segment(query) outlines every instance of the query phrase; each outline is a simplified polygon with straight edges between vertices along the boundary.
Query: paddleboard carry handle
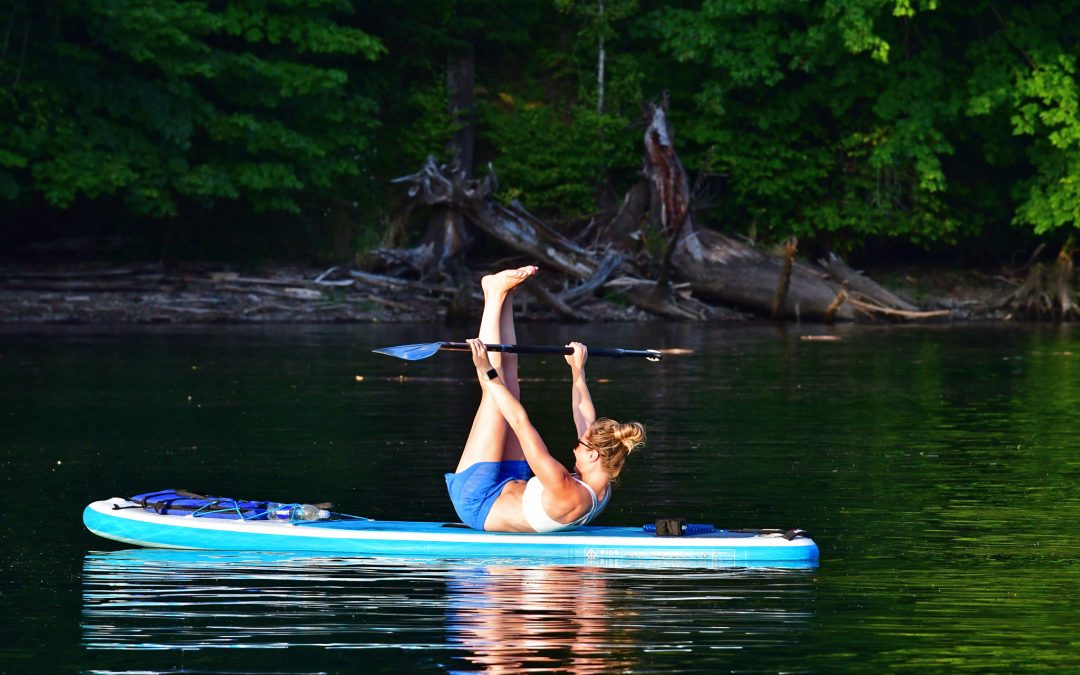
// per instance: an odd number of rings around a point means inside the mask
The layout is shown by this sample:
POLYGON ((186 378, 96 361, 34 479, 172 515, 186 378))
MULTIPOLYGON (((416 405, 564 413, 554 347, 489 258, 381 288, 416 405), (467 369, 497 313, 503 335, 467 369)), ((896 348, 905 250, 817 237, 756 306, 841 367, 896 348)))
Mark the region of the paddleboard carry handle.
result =
POLYGON ((653 523, 648 523, 642 526, 642 530, 647 533, 652 533, 659 537, 677 537, 716 532, 716 526, 709 524, 687 523, 684 518, 659 518, 653 523))

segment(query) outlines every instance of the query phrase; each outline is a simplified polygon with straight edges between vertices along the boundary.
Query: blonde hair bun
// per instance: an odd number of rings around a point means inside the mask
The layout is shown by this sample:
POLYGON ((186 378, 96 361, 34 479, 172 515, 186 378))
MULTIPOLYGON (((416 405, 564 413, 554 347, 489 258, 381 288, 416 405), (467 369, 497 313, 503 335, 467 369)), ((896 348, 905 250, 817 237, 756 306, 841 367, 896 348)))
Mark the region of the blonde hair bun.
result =
POLYGON ((600 418, 589 427, 588 436, 590 446, 599 453, 602 465, 606 468, 612 479, 618 476, 628 455, 635 449, 645 442, 645 429, 643 425, 637 422, 619 423, 607 418, 600 418))
POLYGON ((614 435, 616 440, 626 447, 628 454, 645 442, 645 430, 643 425, 637 422, 631 422, 629 423, 619 424, 614 431, 614 435))

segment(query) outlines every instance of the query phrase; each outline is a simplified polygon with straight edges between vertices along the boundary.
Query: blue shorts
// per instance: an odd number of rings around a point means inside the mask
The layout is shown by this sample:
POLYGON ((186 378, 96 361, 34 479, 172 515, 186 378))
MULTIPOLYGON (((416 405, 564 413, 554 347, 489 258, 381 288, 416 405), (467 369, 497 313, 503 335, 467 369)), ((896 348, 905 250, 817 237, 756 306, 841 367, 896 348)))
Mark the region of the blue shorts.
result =
POLYGON ((451 500, 458 515, 464 523, 477 530, 483 530, 486 519, 492 507, 507 483, 513 480, 528 480, 531 475, 528 463, 522 459, 498 462, 477 462, 458 473, 446 473, 445 477, 451 500))

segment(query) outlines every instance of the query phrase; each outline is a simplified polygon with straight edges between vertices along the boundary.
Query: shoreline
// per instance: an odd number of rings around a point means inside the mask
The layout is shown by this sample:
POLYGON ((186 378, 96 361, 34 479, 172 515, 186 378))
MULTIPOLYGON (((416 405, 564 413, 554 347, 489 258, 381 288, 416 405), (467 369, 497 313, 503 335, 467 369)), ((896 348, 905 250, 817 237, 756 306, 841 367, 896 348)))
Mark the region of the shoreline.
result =
MULTIPOLYGON (((156 264, 111 265, 89 262, 76 264, 34 263, 0 266, 0 324, 90 325, 309 324, 440 322, 468 321, 479 315, 482 297, 479 286, 480 273, 468 274, 468 282, 457 288, 444 284, 414 281, 337 268, 270 266, 246 276, 220 266, 202 265, 168 273, 156 264)), ((917 323, 1020 322, 1027 320, 993 308, 994 300, 1014 287, 1008 279, 975 271, 936 267, 926 268, 882 269, 868 272, 926 309, 949 309, 949 315, 929 322, 896 321, 896 325, 917 323)), ((665 321, 619 300, 617 292, 604 298, 591 298, 577 307, 597 322, 665 321)), ((520 319, 527 322, 562 322, 566 321, 530 294, 521 293, 517 302, 520 319)), ((709 323, 754 323, 768 319, 717 305, 709 323)), ((870 319, 855 323, 891 324, 870 319)))

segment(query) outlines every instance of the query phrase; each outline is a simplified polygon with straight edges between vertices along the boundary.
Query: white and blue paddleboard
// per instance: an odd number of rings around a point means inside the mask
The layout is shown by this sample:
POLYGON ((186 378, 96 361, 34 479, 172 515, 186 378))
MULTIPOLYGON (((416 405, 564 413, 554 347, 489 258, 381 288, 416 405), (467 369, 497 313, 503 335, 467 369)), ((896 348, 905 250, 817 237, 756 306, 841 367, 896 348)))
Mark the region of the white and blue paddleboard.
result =
POLYGON ((299 522, 213 518, 194 515, 165 515, 141 508, 139 504, 119 497, 90 503, 83 512, 84 525, 93 533, 112 540, 146 547, 186 549, 282 552, 318 552, 369 557, 402 557, 503 559, 631 564, 637 561, 664 561, 715 566, 816 566, 819 549, 813 540, 801 534, 790 538, 779 532, 729 531, 723 529, 663 538, 640 527, 587 526, 555 533, 509 533, 476 531, 458 523, 404 522, 352 518, 299 522))

